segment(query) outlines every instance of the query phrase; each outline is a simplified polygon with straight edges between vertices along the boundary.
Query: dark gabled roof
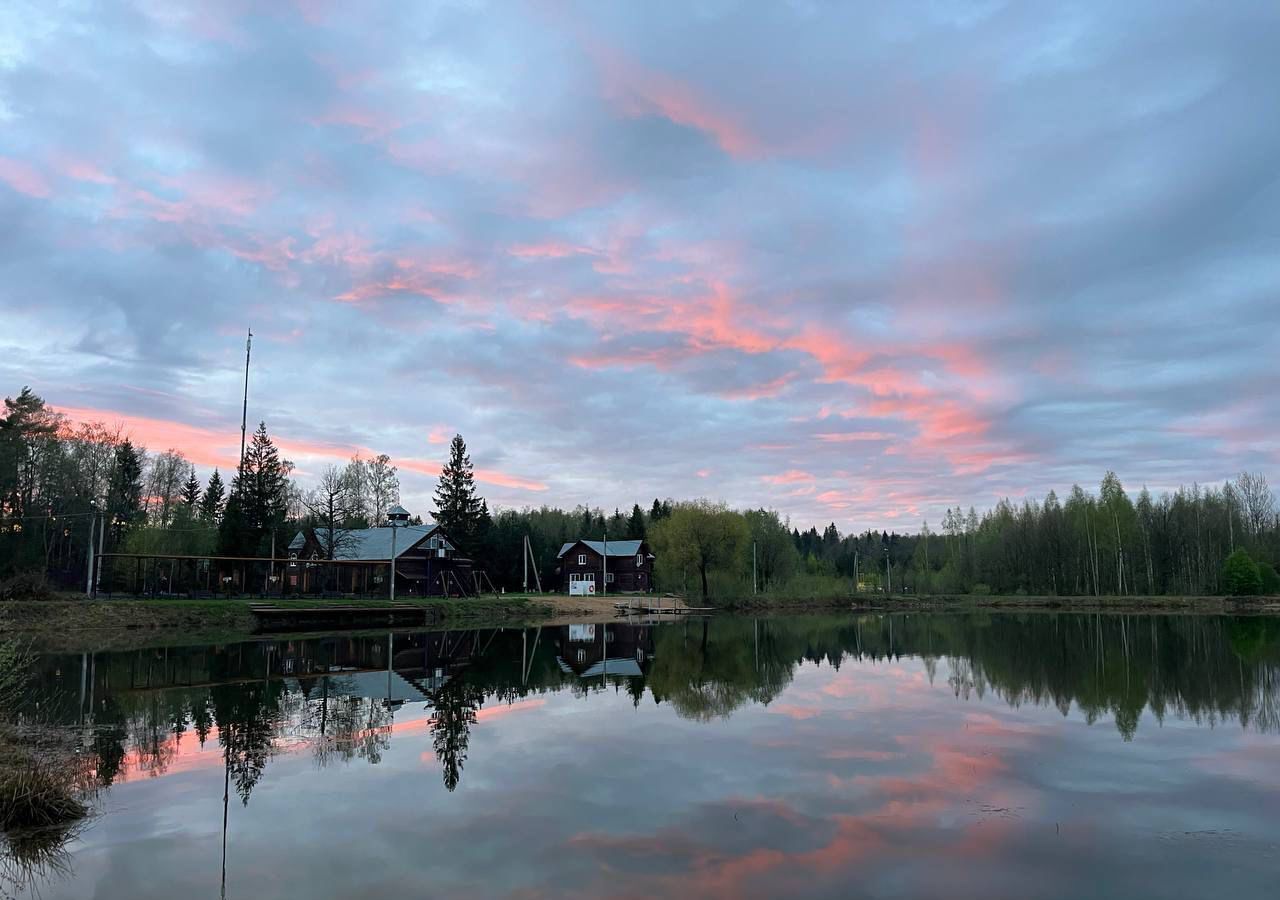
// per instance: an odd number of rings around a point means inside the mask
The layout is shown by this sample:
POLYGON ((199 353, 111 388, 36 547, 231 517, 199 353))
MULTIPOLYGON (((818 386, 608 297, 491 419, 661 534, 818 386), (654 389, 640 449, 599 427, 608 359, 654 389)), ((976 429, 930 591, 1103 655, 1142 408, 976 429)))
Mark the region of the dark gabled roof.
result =
MULTIPOLYGON (((335 531, 336 559, 368 561, 385 561, 391 559, 392 535, 393 530, 390 526, 364 529, 335 531)), ((418 526, 404 526, 395 529, 396 559, 400 557, 438 529, 438 525, 433 522, 418 526)), ((289 546, 289 550, 300 550, 305 546, 306 538, 304 532, 299 532, 289 546)), ((314 532, 317 541, 323 550, 327 537, 327 528, 315 528, 314 532)))
MULTIPOLYGON (((638 554, 644 542, 640 540, 622 540, 614 541, 610 540, 607 545, 608 557, 628 557, 638 554)), ((561 558, 573 547, 580 543, 586 546, 594 552, 602 556, 605 556, 605 543, 601 541, 583 540, 565 543, 557 554, 557 558, 561 558)))

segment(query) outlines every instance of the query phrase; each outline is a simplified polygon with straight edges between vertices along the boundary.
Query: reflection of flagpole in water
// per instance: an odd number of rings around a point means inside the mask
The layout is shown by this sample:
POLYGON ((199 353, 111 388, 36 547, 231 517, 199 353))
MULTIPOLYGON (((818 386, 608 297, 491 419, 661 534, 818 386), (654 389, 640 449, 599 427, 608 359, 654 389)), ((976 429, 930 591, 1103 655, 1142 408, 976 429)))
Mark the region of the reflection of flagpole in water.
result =
MULTIPOLYGON (((529 678, 534 660, 536 656, 536 651, 540 638, 541 626, 539 626, 535 634, 535 641, 532 650, 528 656, 527 667, 523 669, 523 675, 522 682, 526 687, 529 678)), ((524 636, 527 642, 527 630, 524 636)))
POLYGON ((224 811, 222 827, 222 856, 221 879, 221 897, 225 900, 226 896, 226 855, 228 816, 229 783, 229 773, 230 769, 229 758, 229 743, 223 734, 224 746, 224 795, 223 799, 224 811))

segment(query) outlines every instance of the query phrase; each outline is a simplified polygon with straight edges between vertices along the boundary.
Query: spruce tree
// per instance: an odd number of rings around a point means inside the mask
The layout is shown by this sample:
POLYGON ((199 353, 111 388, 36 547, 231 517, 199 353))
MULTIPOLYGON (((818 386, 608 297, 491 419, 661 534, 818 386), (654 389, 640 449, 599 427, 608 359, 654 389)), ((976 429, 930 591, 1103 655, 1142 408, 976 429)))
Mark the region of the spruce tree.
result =
POLYGON ((193 466, 181 491, 181 501, 185 506, 189 516, 194 517, 201 495, 201 485, 193 466))
POLYGON ((241 470, 234 478, 220 528, 220 545, 223 553, 233 555, 259 555, 269 551, 271 532, 283 523, 287 505, 290 473, 293 467, 292 463, 281 458, 262 421, 246 451, 241 470))
POLYGON ((627 524, 626 535, 629 539, 635 539, 642 540, 646 538, 647 529, 646 524, 645 515, 639 504, 634 504, 627 524))
POLYGON ((199 511, 200 517, 206 523, 215 525, 219 523, 222 517, 225 500, 225 487, 219 471, 215 469, 201 498, 199 511))
MULTIPOLYGON (((461 545, 467 552, 473 552, 480 528, 483 502, 477 495, 474 479, 474 471, 463 437, 459 434, 452 439, 449 457, 440 474, 434 496, 435 509, 433 513, 436 521, 448 535, 461 545)), ((487 517, 487 506, 483 506, 484 513, 487 517)))
POLYGON ((129 526, 139 521, 143 517, 142 494, 142 451, 127 440, 116 447, 108 487, 107 510, 113 533, 117 540, 129 526))

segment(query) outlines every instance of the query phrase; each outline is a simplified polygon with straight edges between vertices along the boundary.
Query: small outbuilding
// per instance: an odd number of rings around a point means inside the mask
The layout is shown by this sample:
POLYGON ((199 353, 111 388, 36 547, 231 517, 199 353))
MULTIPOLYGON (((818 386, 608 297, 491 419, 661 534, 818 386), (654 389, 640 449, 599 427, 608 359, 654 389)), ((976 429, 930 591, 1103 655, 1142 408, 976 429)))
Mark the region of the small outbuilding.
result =
POLYGON ((655 557, 645 540, 596 541, 579 540, 564 544, 558 554, 559 565, 557 571, 561 580, 562 589, 571 594, 595 594, 604 592, 615 593, 644 593, 652 590, 655 557))

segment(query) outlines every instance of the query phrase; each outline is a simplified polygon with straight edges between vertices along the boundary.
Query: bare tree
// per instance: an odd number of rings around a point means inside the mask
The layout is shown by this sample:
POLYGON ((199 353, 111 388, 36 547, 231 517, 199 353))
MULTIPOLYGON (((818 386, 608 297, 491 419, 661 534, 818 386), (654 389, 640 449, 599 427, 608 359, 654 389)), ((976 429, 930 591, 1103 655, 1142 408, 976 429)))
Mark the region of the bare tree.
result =
POLYGON ((373 506, 370 492, 369 461, 364 460, 358 452, 342 470, 342 476, 347 483, 352 505, 358 511, 358 515, 373 525, 372 506, 373 506))
POLYGON ((380 454, 366 464, 371 504, 369 518, 372 525, 379 526, 384 523, 387 509, 399 502, 399 485, 397 468, 390 464, 390 457, 385 454, 380 454))
POLYGON ((323 474, 317 487, 303 500, 303 504, 316 523, 316 531, 326 558, 330 560, 343 557, 354 545, 355 539, 349 527, 352 519, 361 514, 350 484, 344 473, 331 465, 323 474))
POLYGON ((1245 472, 1240 475, 1234 486, 1234 493, 1240 505, 1242 518, 1247 531, 1254 536, 1261 534, 1270 524, 1276 516, 1276 496, 1270 488, 1264 475, 1245 472))
POLYGON ((170 449, 151 458, 147 470, 145 493, 145 501, 148 514, 152 523, 164 527, 170 525, 179 500, 182 487, 191 464, 178 450, 170 449))

